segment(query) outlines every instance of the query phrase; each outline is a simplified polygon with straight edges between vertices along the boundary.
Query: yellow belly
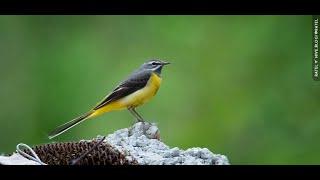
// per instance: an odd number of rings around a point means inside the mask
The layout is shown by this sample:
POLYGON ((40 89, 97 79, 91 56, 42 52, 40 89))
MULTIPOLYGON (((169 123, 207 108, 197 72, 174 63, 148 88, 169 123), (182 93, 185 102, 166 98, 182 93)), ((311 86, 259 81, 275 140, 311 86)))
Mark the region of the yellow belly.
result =
POLYGON ((95 111, 92 115, 93 116, 99 115, 103 113, 111 111, 124 109, 130 107, 136 107, 142 105, 150 100, 157 92, 161 84, 162 79, 157 75, 153 72, 150 78, 145 87, 129 95, 111 103, 95 111))
POLYGON ((150 100, 157 92, 160 86, 161 82, 161 78, 155 74, 153 73, 150 78, 146 86, 143 88, 121 99, 119 102, 127 107, 136 107, 142 105, 150 100))

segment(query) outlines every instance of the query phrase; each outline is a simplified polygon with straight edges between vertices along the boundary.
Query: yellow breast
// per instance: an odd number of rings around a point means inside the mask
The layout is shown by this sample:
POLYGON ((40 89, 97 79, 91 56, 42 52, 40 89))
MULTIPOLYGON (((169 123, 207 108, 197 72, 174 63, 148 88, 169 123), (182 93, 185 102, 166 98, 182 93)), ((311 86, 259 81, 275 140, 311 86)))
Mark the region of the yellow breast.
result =
POLYGON ((145 103, 151 99, 157 92, 161 84, 162 78, 157 75, 154 73, 153 72, 150 78, 145 87, 127 96, 121 100, 120 99, 121 104, 123 104, 128 107, 129 106, 136 107, 145 103))

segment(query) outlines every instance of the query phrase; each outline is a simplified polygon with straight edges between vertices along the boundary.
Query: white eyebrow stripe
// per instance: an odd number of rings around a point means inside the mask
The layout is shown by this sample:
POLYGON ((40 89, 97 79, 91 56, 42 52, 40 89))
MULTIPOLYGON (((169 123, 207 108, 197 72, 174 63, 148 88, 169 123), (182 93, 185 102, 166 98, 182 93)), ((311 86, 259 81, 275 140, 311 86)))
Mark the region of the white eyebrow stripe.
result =
POLYGON ((161 66, 156 66, 156 67, 149 69, 153 71, 159 68, 161 66))
POLYGON ((158 65, 162 64, 161 63, 161 62, 157 60, 152 60, 154 61, 150 61, 148 64, 156 63, 158 65))
POLYGON ((150 61, 148 64, 156 63, 158 61, 152 60, 154 61, 150 61))

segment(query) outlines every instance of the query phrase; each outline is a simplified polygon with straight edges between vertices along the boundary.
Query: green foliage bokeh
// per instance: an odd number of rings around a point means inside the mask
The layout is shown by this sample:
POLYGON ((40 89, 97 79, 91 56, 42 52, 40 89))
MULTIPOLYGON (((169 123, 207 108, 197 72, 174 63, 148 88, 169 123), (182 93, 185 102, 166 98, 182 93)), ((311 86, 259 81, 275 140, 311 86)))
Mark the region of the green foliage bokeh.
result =
MULTIPOLYGON (((89 110, 135 69, 150 58, 160 58, 173 63, 163 69, 163 83, 157 95, 152 101, 137 109, 146 120, 158 123, 163 141, 172 147, 176 146, 184 149, 192 147, 206 147, 215 153, 226 154, 232 164, 316 164, 320 162, 320 145, 318 141, 320 134, 320 102, 319 83, 313 81, 311 67, 312 60, 311 40, 312 36, 311 16, 0 16, 0 83, 0 152, 11 152, 15 150, 15 145, 21 142, 31 145, 48 143, 47 133, 59 125, 89 110)), ((128 111, 115 111, 83 123, 53 140, 56 141, 76 141, 82 139, 91 139, 99 135, 105 135, 122 128, 129 127, 135 121, 128 111)))

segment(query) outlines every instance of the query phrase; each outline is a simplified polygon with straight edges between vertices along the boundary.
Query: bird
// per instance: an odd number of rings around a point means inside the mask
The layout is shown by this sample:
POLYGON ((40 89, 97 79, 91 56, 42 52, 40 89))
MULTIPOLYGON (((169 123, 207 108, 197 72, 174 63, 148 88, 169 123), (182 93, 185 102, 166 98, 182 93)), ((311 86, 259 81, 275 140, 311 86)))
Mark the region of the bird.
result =
POLYGON ((63 133, 82 122, 86 120, 94 118, 101 115, 112 111, 123 110, 127 110, 136 118, 137 122, 145 122, 141 115, 136 111, 136 108, 146 103, 152 99, 157 93, 160 87, 162 80, 161 73, 164 66, 172 63, 163 60, 155 59, 151 59, 146 61, 137 69, 130 74, 125 80, 121 82, 108 94, 98 103, 90 110, 83 114, 57 127, 52 131, 48 134, 49 140, 63 133))

